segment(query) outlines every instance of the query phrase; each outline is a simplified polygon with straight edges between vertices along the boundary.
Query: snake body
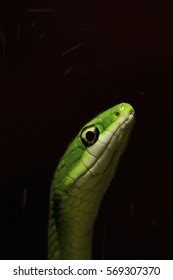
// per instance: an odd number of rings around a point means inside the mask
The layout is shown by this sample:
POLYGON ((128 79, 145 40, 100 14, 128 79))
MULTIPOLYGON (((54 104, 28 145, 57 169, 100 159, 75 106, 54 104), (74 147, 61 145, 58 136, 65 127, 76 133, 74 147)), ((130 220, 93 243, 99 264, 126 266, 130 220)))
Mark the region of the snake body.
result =
POLYGON ((91 248, 94 223, 103 197, 116 170, 120 158, 127 145, 130 132, 134 122, 134 108, 129 104, 125 103, 121 103, 105 111, 97 116, 83 127, 69 146, 59 163, 54 175, 51 187, 50 200, 50 212, 48 236, 48 259, 91 259, 91 248))

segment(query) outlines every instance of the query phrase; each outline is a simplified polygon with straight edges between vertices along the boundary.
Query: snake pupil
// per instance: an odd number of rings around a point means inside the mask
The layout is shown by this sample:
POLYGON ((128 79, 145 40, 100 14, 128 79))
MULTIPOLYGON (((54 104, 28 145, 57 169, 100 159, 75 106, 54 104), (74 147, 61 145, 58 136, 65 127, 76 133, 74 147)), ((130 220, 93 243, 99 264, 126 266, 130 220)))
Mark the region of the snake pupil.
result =
POLYGON ((88 131, 86 134, 86 139, 89 141, 93 141, 95 137, 95 133, 92 131, 88 131))
POLYGON ((99 136, 99 131, 97 127, 93 125, 91 126, 85 127, 82 131, 80 136, 82 141, 86 147, 93 145, 97 140, 99 136))

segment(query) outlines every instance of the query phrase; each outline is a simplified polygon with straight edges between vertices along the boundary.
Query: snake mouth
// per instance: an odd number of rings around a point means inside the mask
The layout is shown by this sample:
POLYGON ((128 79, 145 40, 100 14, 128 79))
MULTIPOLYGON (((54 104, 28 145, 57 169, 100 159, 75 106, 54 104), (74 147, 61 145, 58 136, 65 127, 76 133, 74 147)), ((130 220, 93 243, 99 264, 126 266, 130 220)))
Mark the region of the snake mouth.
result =
POLYGON ((99 160, 102 160, 102 156, 107 152, 112 153, 112 155, 107 163, 107 165, 103 171, 101 173, 103 174, 107 172, 114 160, 116 155, 118 154, 118 159, 125 149, 127 142, 128 137, 130 133, 135 120, 134 115, 134 110, 131 110, 129 113, 128 117, 119 125, 113 134, 112 138, 111 138, 110 142, 104 152, 101 156, 99 160), (127 128, 128 125, 128 130, 127 128), (116 149, 115 147, 116 145, 116 149))
POLYGON ((114 133, 112 138, 106 150, 105 151, 107 150, 111 152, 113 150, 111 149, 110 151, 109 146, 114 144, 111 142, 114 142, 113 137, 115 137, 119 132, 118 138, 120 135, 122 130, 122 134, 125 133, 124 134, 124 138, 120 144, 120 145, 116 147, 113 152, 112 157, 109 162, 105 169, 102 173, 102 174, 106 173, 113 162, 117 153, 118 153, 118 158, 119 158, 121 154, 122 154, 126 147, 127 143, 127 139, 129 138, 129 134, 131 133, 132 129, 133 126, 135 121, 134 114, 134 110, 131 110, 129 113, 129 115, 121 124, 114 133), (124 132, 124 131, 129 124, 129 128, 128 130, 124 132), (123 148, 121 147, 124 146, 123 148))

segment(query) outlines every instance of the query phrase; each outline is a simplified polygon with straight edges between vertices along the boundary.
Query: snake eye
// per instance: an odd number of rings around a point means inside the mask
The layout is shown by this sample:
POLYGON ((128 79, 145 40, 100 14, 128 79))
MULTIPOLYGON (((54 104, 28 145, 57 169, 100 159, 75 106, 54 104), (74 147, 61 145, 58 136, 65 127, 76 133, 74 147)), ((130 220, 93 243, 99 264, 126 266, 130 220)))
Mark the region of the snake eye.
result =
POLYGON ((80 135, 81 139, 85 146, 90 146, 94 144, 97 140, 99 135, 99 131, 97 127, 95 126, 89 126, 87 127, 86 127, 82 130, 80 135))

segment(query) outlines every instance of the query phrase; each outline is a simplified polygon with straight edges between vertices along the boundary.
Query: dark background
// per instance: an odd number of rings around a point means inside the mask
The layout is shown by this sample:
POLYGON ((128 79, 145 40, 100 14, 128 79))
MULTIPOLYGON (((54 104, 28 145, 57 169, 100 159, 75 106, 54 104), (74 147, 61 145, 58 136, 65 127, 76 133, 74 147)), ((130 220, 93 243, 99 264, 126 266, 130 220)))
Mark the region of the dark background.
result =
POLYGON ((118 171, 104 199, 95 227, 93 246, 93 258, 99 259, 156 258, 173 258, 173 206, 172 175, 173 171, 172 150, 173 141, 172 132, 173 72, 173 4, 167 4, 163 1, 138 2, 128 1, 112 1, 101 3, 81 1, 44 1, 0 1, 0 128, 1 133, 0 144, 0 259, 45 259, 47 252, 47 233, 49 190, 51 179, 59 158, 63 153, 67 145, 85 122, 102 111, 121 101, 129 102, 134 106, 136 113, 136 125, 127 150, 121 161, 118 171))

